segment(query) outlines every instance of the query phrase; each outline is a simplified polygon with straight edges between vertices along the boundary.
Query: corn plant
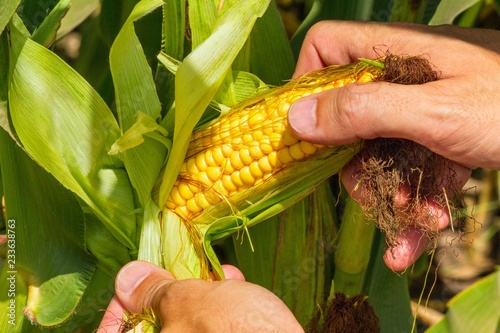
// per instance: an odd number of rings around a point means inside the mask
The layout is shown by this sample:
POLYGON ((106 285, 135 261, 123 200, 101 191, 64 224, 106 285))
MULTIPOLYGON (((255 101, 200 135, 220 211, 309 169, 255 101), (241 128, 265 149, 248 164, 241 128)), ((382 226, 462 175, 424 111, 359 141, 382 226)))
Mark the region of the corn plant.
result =
MULTIPOLYGON (((303 37, 310 26, 323 18, 447 23, 477 1, 400 1, 308 1, 308 16, 290 41, 286 36, 276 3, 270 0, 207 0, 39 1, 3 0, 0 14, 0 164, 6 213, 2 225, 6 238, 1 248, 0 323, 1 332, 72 332, 82 328, 91 331, 98 326, 104 309, 113 295, 114 276, 123 265, 134 259, 147 260, 169 270, 178 278, 224 278, 219 261, 231 261, 240 267, 248 279, 278 293, 305 327, 316 308, 336 290, 351 295, 365 293, 380 320, 383 332, 411 331, 413 321, 406 278, 387 269, 380 258, 384 248, 383 237, 362 214, 358 205, 339 191, 334 174, 356 153, 356 146, 328 149, 296 140, 283 123, 288 105, 306 93, 335 87, 335 83, 305 82, 298 94, 283 84, 290 79, 303 37), (270 116, 262 112, 277 113, 283 122, 269 122, 270 135, 279 135, 282 146, 262 145, 265 129, 262 125, 249 134, 233 126, 237 123, 261 123, 270 116), (67 60, 56 48, 55 42, 77 28, 82 37, 79 57, 67 60), (296 166, 285 173, 270 173, 283 167, 285 156, 296 166), (299 162, 319 150, 320 158, 299 162), (241 144, 246 140, 260 141, 258 146, 241 144), (223 249, 225 258, 218 257, 214 248, 223 249), (217 145, 224 136, 230 141, 217 145)), ((431 332, 450 332, 456 326, 441 324, 431 332)), ((494 288, 493 279, 488 279, 487 288, 494 288)))

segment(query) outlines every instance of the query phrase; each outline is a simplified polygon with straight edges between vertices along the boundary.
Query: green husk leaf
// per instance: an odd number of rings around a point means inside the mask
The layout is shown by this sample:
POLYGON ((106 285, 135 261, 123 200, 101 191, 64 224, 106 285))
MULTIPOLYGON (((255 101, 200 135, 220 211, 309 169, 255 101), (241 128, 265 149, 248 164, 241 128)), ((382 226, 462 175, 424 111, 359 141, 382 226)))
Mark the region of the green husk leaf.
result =
POLYGON ((156 137, 168 148, 170 147, 171 143, 166 137, 168 133, 163 127, 156 123, 154 119, 139 111, 137 115, 137 120, 112 146, 108 154, 113 155, 117 154, 138 146, 144 142, 144 136, 156 131, 162 135, 156 137))
POLYGON ((136 228, 134 212, 134 202, 128 177, 120 161, 105 154, 119 135, 119 130, 111 111, 97 93, 72 69, 53 53, 40 45, 23 37, 11 24, 11 31, 13 51, 9 97, 10 112, 15 130, 24 148, 37 163, 55 176, 61 183, 79 196, 99 217, 106 226, 120 242, 130 249, 135 250, 135 236, 136 228))
POLYGON ((193 129, 212 99, 223 80, 236 56, 250 33, 255 20, 263 14, 267 7, 269 1, 250 0, 243 2, 226 1, 223 6, 228 6, 223 15, 218 17, 213 34, 187 57, 179 68, 175 79, 176 89, 176 101, 182 101, 182 103, 176 103, 174 139, 174 145, 164 173, 159 195, 160 204, 165 202, 176 179, 185 156, 193 129))
POLYGON ((181 220, 179 216, 168 210, 164 210, 162 216, 162 254, 165 268, 173 274, 177 279, 198 278, 208 279, 208 271, 207 262, 203 260, 204 256, 201 252, 203 250, 200 240, 193 239, 194 235, 192 235, 185 222, 181 220))
POLYGON ((138 259, 148 261, 157 265, 158 266, 163 267, 163 261, 161 249, 161 241, 160 239, 162 231, 160 223, 160 217, 161 211, 151 199, 144 205, 144 212, 142 218, 142 226, 140 238, 140 250, 138 254, 138 259))

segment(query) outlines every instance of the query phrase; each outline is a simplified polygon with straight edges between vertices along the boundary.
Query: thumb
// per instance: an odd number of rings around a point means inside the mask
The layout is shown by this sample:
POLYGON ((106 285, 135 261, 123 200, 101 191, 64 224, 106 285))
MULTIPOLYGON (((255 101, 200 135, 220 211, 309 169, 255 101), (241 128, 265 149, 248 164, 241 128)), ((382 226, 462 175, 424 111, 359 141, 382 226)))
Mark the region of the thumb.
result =
POLYGON ((149 308, 156 303, 160 302, 154 298, 162 295, 160 291, 167 285, 176 280, 171 273, 153 264, 142 261, 133 261, 124 266, 119 272, 116 278, 115 285, 116 296, 126 309, 131 312, 138 313, 142 312, 144 308, 149 308))
POLYGON ((299 99, 291 106, 288 116, 289 123, 295 135, 301 139, 311 142, 329 145, 336 145, 352 143, 360 139, 371 139, 377 137, 391 138, 395 137, 418 140, 418 130, 422 131, 422 122, 429 110, 423 105, 422 88, 415 86, 405 86, 381 82, 379 83, 357 84, 349 84, 342 88, 330 89, 326 91, 299 99), (412 111, 405 109, 411 104, 412 111))

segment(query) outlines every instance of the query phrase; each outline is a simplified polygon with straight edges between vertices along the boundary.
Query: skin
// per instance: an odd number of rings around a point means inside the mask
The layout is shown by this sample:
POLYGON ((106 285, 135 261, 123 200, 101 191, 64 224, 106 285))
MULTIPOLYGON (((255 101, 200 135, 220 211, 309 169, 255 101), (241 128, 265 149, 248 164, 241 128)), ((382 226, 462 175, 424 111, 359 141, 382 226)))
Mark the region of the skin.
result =
POLYGON ((214 332, 261 332, 286 333, 303 332, 302 328, 286 305, 275 295, 263 287, 244 281, 243 275, 237 268, 230 266, 223 267, 227 279, 222 281, 215 281, 211 282, 197 279, 177 280, 167 271, 147 262, 135 261, 123 267, 117 276, 115 284, 116 293, 109 305, 97 333, 112 333, 119 331, 124 309, 137 313, 142 312, 142 305, 147 308, 151 307, 162 323, 162 332, 183 332, 187 333, 214 332))
MULTIPOLYGON (((305 39, 294 76, 328 65, 351 63, 360 57, 371 58, 378 57, 373 46, 379 46, 378 56, 388 48, 394 54, 424 54, 441 73, 439 81, 417 86, 405 86, 383 83, 355 84, 306 97, 294 103, 289 114, 289 122, 298 137, 316 143, 336 145, 379 137, 404 138, 415 141, 455 162, 454 169, 460 182, 465 183, 473 167, 500 169, 500 142, 497 138, 496 126, 500 123, 500 113, 497 106, 500 102, 500 77, 494 75, 500 68, 500 32, 459 28, 450 26, 430 27, 416 25, 326 21, 312 27, 305 39)), ((274 294, 263 288, 245 281, 240 271, 230 266, 224 267, 227 281, 177 280, 168 272, 149 263, 137 261, 124 266, 117 276, 115 287, 116 293, 106 312, 98 333, 118 331, 124 309, 139 313, 143 306, 152 307, 163 323, 163 332, 304 332, 290 311, 274 294)), ((400 238, 401 244, 385 255, 386 265, 395 270, 402 270, 410 266, 426 248, 427 241, 412 227, 400 238)), ((357 181, 352 174, 357 166, 353 163, 344 167, 341 174, 345 186, 357 200, 362 201, 362 194, 353 190, 357 181)), ((438 218, 436 228, 444 229, 450 221, 446 211, 434 203, 430 196, 428 209, 438 218)), ((408 202, 405 192, 403 188, 394 200, 402 207, 408 202)))

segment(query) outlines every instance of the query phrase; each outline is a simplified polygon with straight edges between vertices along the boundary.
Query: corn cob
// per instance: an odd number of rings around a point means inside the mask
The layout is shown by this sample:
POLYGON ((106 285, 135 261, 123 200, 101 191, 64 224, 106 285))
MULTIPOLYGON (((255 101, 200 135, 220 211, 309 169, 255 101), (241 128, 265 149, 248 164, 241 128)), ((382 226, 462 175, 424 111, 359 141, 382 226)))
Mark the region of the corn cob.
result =
POLYGON ((171 191, 165 206, 185 220, 191 220, 200 214, 208 207, 229 199, 236 194, 261 184, 295 162, 307 159, 326 147, 297 139, 288 126, 287 113, 292 103, 303 97, 356 82, 361 83, 373 81, 380 73, 380 69, 364 63, 345 66, 334 66, 313 72, 238 105, 225 116, 220 117, 216 122, 194 133, 178 178, 171 191))

